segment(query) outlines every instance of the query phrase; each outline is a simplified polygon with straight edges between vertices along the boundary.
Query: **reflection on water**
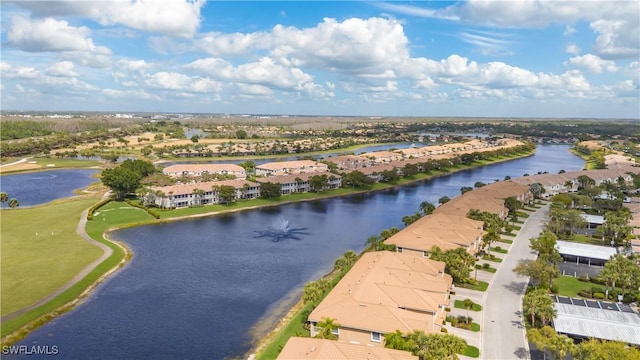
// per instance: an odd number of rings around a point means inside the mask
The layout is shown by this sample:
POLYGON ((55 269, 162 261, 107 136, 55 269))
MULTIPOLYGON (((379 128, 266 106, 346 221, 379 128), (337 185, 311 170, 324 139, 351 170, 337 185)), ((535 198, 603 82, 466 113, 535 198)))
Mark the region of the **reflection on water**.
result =
POLYGON ((318 278, 330 271, 336 258, 348 250, 361 251, 367 238, 393 226, 403 228, 402 217, 417 211, 422 200, 436 204, 441 196, 457 197, 462 186, 472 186, 476 181, 489 182, 507 175, 515 177, 540 171, 580 170, 585 162, 568 152, 568 146, 540 146, 535 156, 449 175, 411 186, 392 190, 235 213, 225 216, 211 217, 126 229, 113 233, 112 238, 125 242, 135 254, 130 264, 97 289, 83 305, 39 329, 19 344, 26 345, 59 345, 61 359, 94 358, 112 359, 117 358, 155 359, 165 358, 216 359, 241 356, 249 351, 256 338, 273 326, 290 304, 297 298, 304 283, 318 278), (301 241, 270 241, 271 237, 255 236, 269 228, 282 230, 301 229, 305 234, 296 235, 301 241))

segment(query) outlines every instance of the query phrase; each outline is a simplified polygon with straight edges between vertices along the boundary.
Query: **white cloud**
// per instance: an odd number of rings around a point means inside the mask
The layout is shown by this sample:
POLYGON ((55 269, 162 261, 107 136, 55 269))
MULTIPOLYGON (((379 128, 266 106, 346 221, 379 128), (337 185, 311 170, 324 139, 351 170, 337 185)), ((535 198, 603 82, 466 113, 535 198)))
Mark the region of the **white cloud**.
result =
POLYGON ((618 69, 614 62, 609 60, 604 60, 592 54, 587 54, 582 56, 571 57, 569 60, 570 63, 578 67, 584 68, 594 73, 599 74, 604 70, 608 72, 614 72, 618 71, 618 69))
MULTIPOLYGON (((591 29, 599 34, 596 40, 594 49, 597 54, 604 58, 613 59, 637 57, 640 52, 640 26, 636 23, 634 24, 626 20, 598 20, 590 24, 591 29)), ((636 19, 638 16, 636 12, 636 19)))
POLYGON ((8 43, 17 47, 24 51, 35 52, 50 51, 54 52, 69 51, 83 51, 94 52, 106 55, 112 53, 108 48, 100 46, 96 46, 91 38, 88 38, 91 32, 87 27, 75 27, 70 25, 65 21, 60 21, 50 18, 38 20, 31 20, 19 15, 14 15, 11 19, 9 30, 7 32, 7 37, 8 43))
POLYGON ((172 90, 191 93, 191 92, 198 93, 218 92, 221 91, 222 84, 207 78, 197 77, 190 77, 181 73, 171 72, 159 72, 152 75, 147 79, 145 80, 145 84, 153 88, 164 90, 172 90))
POLYGON ((72 62, 68 61, 61 61, 63 62, 58 62, 54 64, 46 70, 45 74, 50 76, 65 77, 76 77, 79 75, 73 70, 74 66, 72 62))
POLYGON ((461 32, 458 37, 465 42, 477 46, 485 56, 501 56, 510 55, 514 53, 509 49, 516 43, 514 41, 510 40, 508 35, 496 32, 474 30, 466 32, 461 32))
POLYGON ((47 1, 46 6, 39 2, 16 2, 19 6, 29 9, 35 17, 60 16, 72 16, 76 15, 85 16, 105 26, 120 25, 139 30, 163 34, 178 37, 192 37, 197 31, 201 22, 200 12, 205 0, 165 0, 161 1, 113 0, 94 0, 92 1, 47 1))
POLYGON ((566 46, 565 51, 565 52, 576 55, 580 53, 581 49, 575 44, 570 44, 566 46))
POLYGON ((569 37, 575 34, 577 31, 574 27, 570 25, 566 25, 564 33, 564 36, 569 37))
POLYGON ((126 98, 128 99, 133 98, 137 98, 141 99, 150 100, 160 101, 162 100, 159 96, 155 95, 143 90, 123 90, 107 88, 101 91, 101 94, 109 98, 117 99, 126 98))
POLYGON ((14 66, 6 62, 2 61, 0 64, 0 70, 2 74, 2 79, 33 79, 40 76, 40 72, 36 68, 32 67, 18 66, 14 66))

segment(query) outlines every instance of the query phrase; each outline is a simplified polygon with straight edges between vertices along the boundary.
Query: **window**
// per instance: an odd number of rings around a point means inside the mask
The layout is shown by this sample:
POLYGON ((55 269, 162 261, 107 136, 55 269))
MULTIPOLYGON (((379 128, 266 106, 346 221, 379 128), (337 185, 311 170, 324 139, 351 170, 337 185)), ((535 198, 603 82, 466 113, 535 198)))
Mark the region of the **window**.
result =
POLYGON ((375 332, 371 332, 371 341, 373 342, 377 342, 377 343, 381 342, 381 333, 375 332))
POLYGON ((339 337, 339 328, 334 328, 336 329, 332 329, 332 334, 338 337, 339 337))
POLYGON ((423 257, 428 258, 429 256, 427 251, 423 251, 423 257))
POLYGON ((403 248, 399 247, 398 246, 397 251, 398 253, 402 253, 403 252, 403 248))

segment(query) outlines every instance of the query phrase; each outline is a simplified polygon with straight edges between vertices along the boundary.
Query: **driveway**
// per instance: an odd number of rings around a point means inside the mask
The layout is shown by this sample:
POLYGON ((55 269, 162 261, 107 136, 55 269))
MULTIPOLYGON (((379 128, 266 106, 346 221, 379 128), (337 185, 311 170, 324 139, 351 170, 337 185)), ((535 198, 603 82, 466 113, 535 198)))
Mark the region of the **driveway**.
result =
POLYGON ((546 215, 548 211, 548 205, 545 205, 527 218, 505 257, 492 278, 488 289, 485 293, 483 301, 482 338, 480 352, 481 358, 490 360, 513 359, 530 359, 529 348, 525 338, 525 329, 522 315, 521 302, 528 279, 524 278, 518 278, 512 270, 520 260, 535 259, 536 254, 529 249, 529 239, 537 236, 542 232, 546 215))

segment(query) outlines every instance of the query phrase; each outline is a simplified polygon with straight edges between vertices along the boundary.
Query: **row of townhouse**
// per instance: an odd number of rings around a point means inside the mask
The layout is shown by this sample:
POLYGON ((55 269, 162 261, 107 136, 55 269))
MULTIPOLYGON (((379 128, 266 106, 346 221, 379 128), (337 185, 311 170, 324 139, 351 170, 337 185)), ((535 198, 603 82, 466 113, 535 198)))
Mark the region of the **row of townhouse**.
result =
POLYGON ((405 333, 421 330, 427 333, 440 333, 450 301, 451 276, 444 273, 445 263, 425 258, 419 255, 386 251, 365 253, 314 310, 309 315, 308 320, 311 326, 311 337, 317 335, 320 330, 318 324, 329 317, 339 324, 339 328, 334 330, 334 334, 340 342, 378 347, 384 347, 384 334, 399 330, 405 333))
POLYGON ((172 185, 170 186, 158 186, 150 188, 151 192, 146 195, 144 201, 147 203, 152 203, 161 208, 178 208, 213 204, 217 204, 221 202, 220 193, 220 187, 225 186, 231 186, 235 188, 235 196, 236 200, 243 199, 253 199, 259 197, 260 193, 260 184, 242 179, 234 179, 236 180, 213 181, 172 185))
POLYGON ((312 191, 311 179, 315 176, 322 176, 326 177, 326 185, 320 190, 341 188, 342 184, 342 177, 339 175, 328 173, 301 173, 294 175, 286 175, 274 176, 263 178, 256 178, 256 181, 261 184, 266 182, 280 184, 281 188, 281 194, 283 195, 295 193, 299 193, 312 191))
POLYGON ((246 179, 246 170, 241 166, 234 164, 177 164, 168 166, 162 169, 163 174, 171 177, 192 176, 202 176, 206 174, 231 175, 235 176, 238 179, 246 179))
POLYGON ((328 172, 329 168, 326 164, 311 160, 298 160, 292 161, 273 162, 257 165, 255 169, 255 176, 274 176, 296 174, 313 173, 328 172))
POLYGON ((312 191, 310 181, 313 176, 326 176, 326 182, 322 190, 342 187, 342 176, 326 173, 304 173, 296 175, 273 176, 268 178, 258 178, 256 183, 242 179, 218 181, 197 182, 164 186, 151 187, 149 192, 145 197, 144 201, 148 204, 152 203, 161 208, 178 208, 213 204, 217 204, 221 202, 219 190, 221 186, 233 186, 236 191, 236 200, 245 199, 254 199, 260 196, 261 185, 267 182, 279 184, 283 195, 302 192, 312 191))
POLYGON ((522 177, 514 180, 519 184, 530 185, 535 183, 539 183, 545 188, 544 197, 550 197, 562 193, 577 191, 580 184, 580 176, 586 176, 594 180, 594 185, 599 186, 604 183, 617 183, 620 177, 627 185, 633 181, 632 173, 636 174, 640 173, 640 167, 628 166, 617 166, 611 169, 589 170, 567 172, 560 174, 542 174, 522 177))

